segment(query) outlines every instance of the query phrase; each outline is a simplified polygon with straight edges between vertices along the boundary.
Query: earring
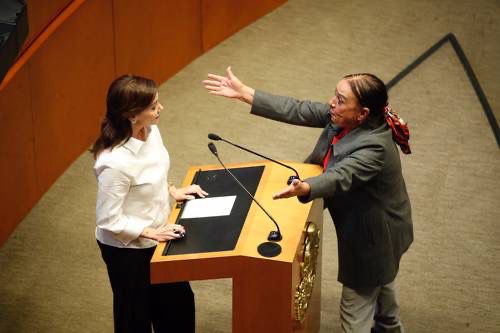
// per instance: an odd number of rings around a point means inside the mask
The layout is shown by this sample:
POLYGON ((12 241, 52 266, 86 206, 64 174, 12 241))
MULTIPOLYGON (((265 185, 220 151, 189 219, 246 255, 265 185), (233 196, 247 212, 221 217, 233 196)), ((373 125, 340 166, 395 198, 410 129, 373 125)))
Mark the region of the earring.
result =
POLYGON ((133 118, 129 120, 132 122, 130 123, 135 124, 136 123, 136 119, 134 118, 133 118))

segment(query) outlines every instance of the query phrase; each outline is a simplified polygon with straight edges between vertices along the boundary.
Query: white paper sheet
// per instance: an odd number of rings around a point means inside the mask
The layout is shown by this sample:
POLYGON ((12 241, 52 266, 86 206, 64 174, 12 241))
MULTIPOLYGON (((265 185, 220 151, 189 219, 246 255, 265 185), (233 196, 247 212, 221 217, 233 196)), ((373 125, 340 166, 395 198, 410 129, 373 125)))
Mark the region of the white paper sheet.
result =
POLYGON ((207 217, 226 216, 230 215, 233 206, 236 198, 235 194, 234 196, 227 196, 208 198, 203 198, 191 200, 186 202, 182 213, 181 218, 202 218, 207 217))

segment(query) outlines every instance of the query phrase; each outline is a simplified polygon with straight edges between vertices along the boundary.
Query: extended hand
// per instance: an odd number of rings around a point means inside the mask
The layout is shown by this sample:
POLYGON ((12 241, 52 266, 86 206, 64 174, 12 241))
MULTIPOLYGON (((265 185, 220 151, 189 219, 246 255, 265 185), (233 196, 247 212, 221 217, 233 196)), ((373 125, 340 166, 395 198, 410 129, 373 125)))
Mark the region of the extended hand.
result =
POLYGON ((273 195, 273 199, 277 199, 288 198, 295 196, 305 196, 310 194, 310 185, 306 182, 304 182, 298 179, 294 179, 290 185, 281 191, 273 195))
POLYGON ((232 98, 239 99, 248 103, 252 104, 255 90, 245 85, 233 74, 230 65, 227 70, 227 76, 222 76, 214 74, 208 74, 208 79, 203 81, 204 86, 211 94, 219 96, 223 96, 228 98, 232 98))

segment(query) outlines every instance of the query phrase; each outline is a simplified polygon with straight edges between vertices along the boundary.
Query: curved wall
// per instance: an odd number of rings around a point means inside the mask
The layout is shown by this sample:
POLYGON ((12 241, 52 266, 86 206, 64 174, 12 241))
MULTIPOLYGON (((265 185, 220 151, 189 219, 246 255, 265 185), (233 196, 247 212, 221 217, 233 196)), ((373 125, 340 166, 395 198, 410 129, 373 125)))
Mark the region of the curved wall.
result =
POLYGON ((265 0, 257 2, 250 0, 149 0, 146 5, 134 0, 60 0, 54 1, 30 0, 28 6, 30 32, 23 52, 0 85, 0 123, 4 129, 0 133, 0 200, 2 207, 0 214, 0 244, 3 244, 21 220, 72 162, 90 146, 98 132, 99 121, 103 113, 106 89, 114 77, 124 73, 133 73, 153 78, 159 83, 165 81, 201 54, 240 29, 282 4, 286 0, 265 0))

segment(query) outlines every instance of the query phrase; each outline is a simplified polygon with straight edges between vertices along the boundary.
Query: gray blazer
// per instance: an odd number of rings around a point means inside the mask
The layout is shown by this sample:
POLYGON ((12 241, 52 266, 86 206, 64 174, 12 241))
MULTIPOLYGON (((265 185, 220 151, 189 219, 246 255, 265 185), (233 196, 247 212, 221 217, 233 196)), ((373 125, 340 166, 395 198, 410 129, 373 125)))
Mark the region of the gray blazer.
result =
POLYGON ((350 132, 334 145, 330 145, 334 135, 342 130, 330 121, 329 104, 297 100, 287 97, 271 95, 261 91, 256 91, 250 113, 271 119, 292 124, 313 127, 324 128, 314 149, 305 162, 321 165, 328 149, 334 149, 324 174, 304 180, 312 187, 309 197, 299 197, 300 201, 307 202, 316 198, 322 198, 332 217, 337 231, 339 269, 338 274, 339 282, 354 289, 384 285, 393 281, 397 274, 401 257, 413 241, 413 231, 410 202, 403 177, 398 149, 392 138, 391 128, 385 123, 381 124, 365 123, 350 132))

